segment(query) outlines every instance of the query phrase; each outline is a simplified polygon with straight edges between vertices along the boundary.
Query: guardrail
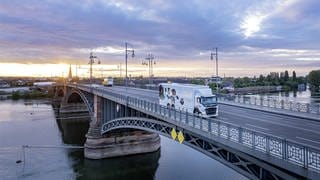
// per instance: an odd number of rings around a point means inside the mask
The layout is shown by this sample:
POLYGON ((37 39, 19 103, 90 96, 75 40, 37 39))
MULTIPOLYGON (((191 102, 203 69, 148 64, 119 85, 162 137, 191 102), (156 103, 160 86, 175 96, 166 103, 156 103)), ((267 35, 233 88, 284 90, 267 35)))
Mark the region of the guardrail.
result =
POLYGON ((224 95, 220 95, 219 98, 220 101, 230 102, 242 104, 259 106, 271 108, 287 110, 295 112, 300 112, 314 114, 320 115, 320 104, 315 104, 303 103, 291 101, 274 99, 268 99, 253 97, 238 96, 224 95))
POLYGON ((319 173, 320 171, 320 149, 312 146, 303 144, 287 139, 264 133, 252 130, 233 124, 220 121, 218 119, 199 117, 198 115, 184 111, 169 108, 147 100, 129 96, 128 95, 112 92, 106 89, 102 89, 80 85, 76 85, 74 86, 79 87, 86 91, 95 93, 102 96, 107 96, 120 103, 133 106, 135 108, 149 112, 155 115, 163 117, 165 121, 175 124, 179 123, 190 130, 197 130, 207 134, 207 137, 216 136, 224 139, 263 153, 303 167, 309 170, 313 170, 319 173))

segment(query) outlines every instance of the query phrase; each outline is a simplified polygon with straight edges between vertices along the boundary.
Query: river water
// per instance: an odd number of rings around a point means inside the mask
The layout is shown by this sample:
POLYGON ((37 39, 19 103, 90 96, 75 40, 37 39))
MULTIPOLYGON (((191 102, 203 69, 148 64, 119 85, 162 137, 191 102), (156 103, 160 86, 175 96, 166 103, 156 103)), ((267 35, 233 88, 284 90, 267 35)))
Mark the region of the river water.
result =
POLYGON ((309 90, 305 90, 307 91, 294 91, 282 92, 268 93, 264 93, 249 95, 244 95, 246 96, 257 97, 259 100, 262 96, 262 98, 267 99, 275 99, 288 101, 292 101, 301 103, 320 104, 320 92, 312 92, 309 90))
POLYGON ((36 101, 18 101, 6 100, 0 102, 0 179, 14 179, 33 180, 37 179, 46 180, 57 179, 61 180, 68 179, 157 179, 161 180, 176 179, 220 179, 246 179, 241 174, 193 149, 165 137, 161 137, 161 149, 156 152, 147 154, 100 160, 88 160, 83 158, 83 149, 47 148, 26 148, 23 152, 21 146, 25 145, 54 146, 67 146, 63 142, 61 134, 58 127, 54 112, 51 105, 47 103, 36 101), (17 163, 18 159, 23 162, 17 163))

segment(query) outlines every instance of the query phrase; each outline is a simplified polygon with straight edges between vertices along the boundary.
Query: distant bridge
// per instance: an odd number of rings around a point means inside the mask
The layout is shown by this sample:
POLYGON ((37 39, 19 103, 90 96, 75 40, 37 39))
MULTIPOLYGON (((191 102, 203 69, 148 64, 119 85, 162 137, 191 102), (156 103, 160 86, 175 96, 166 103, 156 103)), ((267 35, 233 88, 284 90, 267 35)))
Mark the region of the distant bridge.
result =
POLYGON ((158 91, 153 91, 134 88, 116 87, 106 87, 94 85, 70 84, 55 86, 56 97, 61 97, 63 103, 74 103, 75 98, 86 104, 91 118, 90 128, 88 134, 98 139, 102 136, 114 131, 126 129, 138 129, 146 131, 153 132, 170 137, 173 129, 178 132, 182 131, 184 139, 183 143, 223 163, 244 175, 252 179, 320 179, 320 123, 318 114, 310 110, 300 114, 292 113, 292 115, 288 115, 288 110, 281 113, 262 110, 256 110, 251 107, 239 106, 235 103, 228 105, 227 101, 220 105, 218 118, 203 118, 188 112, 172 109, 159 105, 158 100, 158 91))

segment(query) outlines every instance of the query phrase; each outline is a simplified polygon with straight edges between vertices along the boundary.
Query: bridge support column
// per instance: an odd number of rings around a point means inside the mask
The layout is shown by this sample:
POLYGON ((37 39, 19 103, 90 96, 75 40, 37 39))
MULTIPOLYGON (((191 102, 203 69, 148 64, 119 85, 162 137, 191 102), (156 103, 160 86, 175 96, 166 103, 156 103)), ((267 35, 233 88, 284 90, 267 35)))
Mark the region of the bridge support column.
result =
MULTIPOLYGON (((132 130, 124 129, 120 131, 115 132, 103 135, 102 136, 100 132, 103 121, 103 117, 108 117, 103 113, 109 113, 113 114, 117 112, 106 112, 102 110, 108 109, 110 111, 116 111, 116 107, 102 107, 106 105, 116 106, 116 103, 103 103, 104 99, 101 97, 94 95, 94 117, 91 122, 89 130, 86 136, 86 140, 84 152, 85 157, 89 159, 99 159, 130 155, 136 154, 147 153, 157 151, 160 147, 160 138, 158 134, 139 130, 132 130)), ((115 115, 111 115, 111 117, 115 115)))

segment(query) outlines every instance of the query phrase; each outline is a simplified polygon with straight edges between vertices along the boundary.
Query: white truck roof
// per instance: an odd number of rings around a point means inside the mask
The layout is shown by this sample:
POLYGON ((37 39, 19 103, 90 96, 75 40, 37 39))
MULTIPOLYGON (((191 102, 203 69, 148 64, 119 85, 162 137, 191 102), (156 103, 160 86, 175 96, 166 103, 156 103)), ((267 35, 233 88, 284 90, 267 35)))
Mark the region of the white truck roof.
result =
POLYGON ((160 85, 164 86, 168 86, 183 87, 197 89, 199 89, 206 88, 206 89, 210 87, 208 86, 201 85, 191 84, 187 84, 171 83, 160 83, 160 85))

